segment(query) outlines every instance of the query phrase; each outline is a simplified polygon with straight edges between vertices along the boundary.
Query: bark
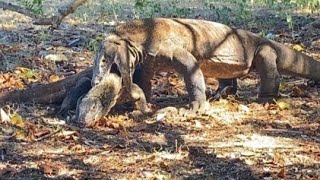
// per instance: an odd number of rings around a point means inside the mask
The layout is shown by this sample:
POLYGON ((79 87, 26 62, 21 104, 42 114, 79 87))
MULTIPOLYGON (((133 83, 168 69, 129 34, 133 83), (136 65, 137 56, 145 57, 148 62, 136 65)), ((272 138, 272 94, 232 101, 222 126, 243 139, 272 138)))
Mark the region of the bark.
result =
POLYGON ((52 104, 56 103, 57 104, 62 102, 71 88, 75 86, 78 80, 84 77, 92 78, 92 67, 89 68, 81 72, 71 76, 59 81, 47 84, 38 85, 36 86, 21 90, 16 90, 8 92, 2 93, 0 95, 0 105, 4 105, 9 102, 24 103, 31 103, 48 104, 52 104))
POLYGON ((0 8, 7 10, 14 11, 32 18, 33 19, 33 23, 37 25, 51 25, 51 28, 57 28, 61 23, 64 18, 68 15, 72 13, 80 6, 86 2, 88 1, 86 0, 74 0, 67 4, 68 5, 62 7, 59 9, 58 10, 57 14, 51 17, 47 18, 43 18, 38 16, 31 11, 27 9, 10 3, 0 2, 0 8))

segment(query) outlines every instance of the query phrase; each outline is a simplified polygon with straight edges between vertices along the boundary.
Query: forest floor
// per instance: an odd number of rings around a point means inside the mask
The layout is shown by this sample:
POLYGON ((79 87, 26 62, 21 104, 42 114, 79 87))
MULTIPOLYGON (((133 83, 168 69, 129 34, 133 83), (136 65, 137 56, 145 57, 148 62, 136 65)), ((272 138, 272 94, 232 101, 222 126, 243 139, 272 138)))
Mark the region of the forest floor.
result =
MULTIPOLYGON (((258 89, 259 78, 255 72, 239 79, 238 91, 237 95, 210 102, 211 108, 203 115, 192 115, 185 113, 187 108, 183 80, 173 72, 157 73, 153 81, 153 101, 156 108, 165 108, 167 111, 158 111, 154 116, 139 120, 133 120, 128 115, 130 110, 122 107, 113 110, 111 114, 101 120, 93 128, 80 128, 56 117, 54 113, 60 107, 56 105, 41 105, 30 102, 23 104, 7 104, 0 109, 0 179, 320 179, 320 96, 318 88, 310 86, 307 79, 289 76, 281 76, 281 93, 287 96, 273 104, 259 104, 255 102, 258 89)), ((47 28, 31 25, 30 19, 18 14, 6 11, 0 11, 0 57, 2 70, 0 74, 0 92, 30 87, 36 84, 54 82, 80 71, 92 64, 93 50, 98 39, 105 30, 103 26, 89 23, 79 23, 71 15, 58 30, 51 31, 47 28), (75 40, 79 43, 75 46, 67 46, 75 40)), ((312 23, 320 18, 296 16, 298 24, 294 34, 295 40, 283 21, 270 29, 272 38, 320 60, 320 27, 312 23)), ((261 33, 262 27, 240 27, 261 33)))

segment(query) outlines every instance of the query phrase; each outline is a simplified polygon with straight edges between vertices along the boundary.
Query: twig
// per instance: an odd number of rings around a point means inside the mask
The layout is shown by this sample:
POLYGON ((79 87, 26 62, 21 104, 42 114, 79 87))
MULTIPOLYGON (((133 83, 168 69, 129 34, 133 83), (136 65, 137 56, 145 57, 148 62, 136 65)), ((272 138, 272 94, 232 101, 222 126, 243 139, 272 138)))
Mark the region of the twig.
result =
POLYGON ((302 132, 293 130, 281 129, 263 129, 262 131, 266 132, 281 133, 286 133, 300 135, 305 134, 302 132))
POLYGON ((62 128, 58 128, 58 129, 49 134, 43 136, 39 138, 34 139, 33 141, 35 142, 40 141, 44 139, 48 138, 58 133, 62 130, 62 128))

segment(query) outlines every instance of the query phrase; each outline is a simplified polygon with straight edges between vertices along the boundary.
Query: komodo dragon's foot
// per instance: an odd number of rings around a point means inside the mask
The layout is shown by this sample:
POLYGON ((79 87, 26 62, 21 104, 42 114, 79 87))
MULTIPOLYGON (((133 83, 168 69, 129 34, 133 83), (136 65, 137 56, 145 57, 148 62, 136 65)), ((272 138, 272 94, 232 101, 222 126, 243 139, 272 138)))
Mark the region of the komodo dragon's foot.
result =
POLYGON ((209 102, 205 101, 200 101, 202 102, 196 101, 194 101, 190 103, 190 109, 191 111, 189 112, 194 113, 200 113, 200 114, 204 113, 208 110, 210 106, 209 102))
POLYGON ((147 106, 140 110, 141 109, 135 110, 133 110, 130 114, 129 112, 129 117, 135 120, 139 121, 143 120, 148 117, 153 115, 154 112, 153 111, 150 104, 147 105, 147 106))

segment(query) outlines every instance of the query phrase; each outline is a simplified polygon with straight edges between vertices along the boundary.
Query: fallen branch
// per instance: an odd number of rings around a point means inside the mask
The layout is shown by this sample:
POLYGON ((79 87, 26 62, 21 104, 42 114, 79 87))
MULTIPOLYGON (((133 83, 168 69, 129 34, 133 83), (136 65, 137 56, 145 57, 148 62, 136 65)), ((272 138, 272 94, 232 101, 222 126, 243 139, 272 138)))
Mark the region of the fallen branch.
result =
POLYGON ((27 9, 10 3, 0 2, 0 8, 4 9, 2 10, 7 10, 14 11, 32 18, 33 20, 33 24, 40 25, 51 25, 51 28, 57 28, 61 23, 64 18, 68 15, 72 13, 80 6, 86 2, 88 0, 72 0, 68 5, 64 6, 59 9, 57 14, 51 17, 47 18, 42 18, 35 14, 31 11, 27 9))
POLYGON ((39 138, 34 139, 33 142, 37 142, 45 139, 57 134, 58 133, 62 131, 62 128, 59 128, 54 131, 39 138))
POLYGON ((11 4, 12 3, 8 3, 2 2, 0 0, 0 8, 2 8, 4 10, 8 10, 12 11, 25 15, 34 19, 34 18, 38 18, 33 12, 25 8, 15 5, 11 4))

